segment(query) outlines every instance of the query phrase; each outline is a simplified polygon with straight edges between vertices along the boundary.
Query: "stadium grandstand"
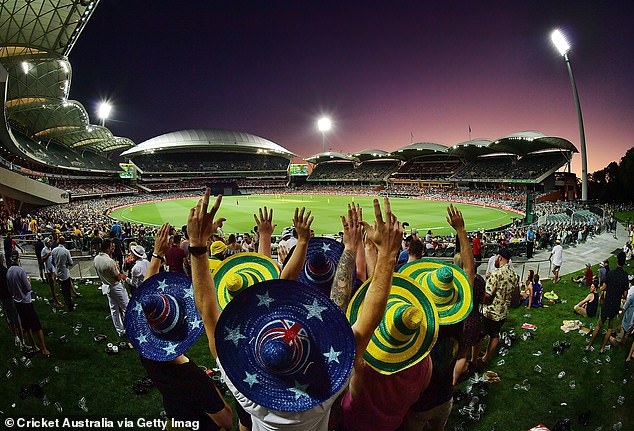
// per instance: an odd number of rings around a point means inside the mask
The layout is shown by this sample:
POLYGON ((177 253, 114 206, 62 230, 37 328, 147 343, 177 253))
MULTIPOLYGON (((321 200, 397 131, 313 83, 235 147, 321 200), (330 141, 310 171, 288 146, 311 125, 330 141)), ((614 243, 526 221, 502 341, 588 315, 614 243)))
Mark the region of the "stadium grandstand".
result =
POLYGON ((497 189, 502 182, 505 188, 526 192, 533 192, 556 199, 574 197, 574 185, 563 181, 566 172, 557 172, 565 167, 569 172, 572 155, 578 151, 572 143, 562 138, 551 136, 535 131, 528 131, 511 134, 493 141, 480 139, 457 144, 451 147, 429 142, 414 143, 390 152, 379 150, 368 150, 352 154, 345 154, 333 152, 320 153, 305 159, 315 167, 308 179, 308 184, 325 185, 340 185, 375 186, 393 189, 413 190, 413 194, 418 194, 418 190, 431 187, 443 187, 467 189, 497 189))
POLYGON ((168 190, 201 189, 205 186, 210 186, 219 193, 228 194, 248 193, 265 188, 285 188, 288 181, 288 170, 291 161, 296 155, 276 143, 250 133, 216 129, 196 129, 179 131, 165 134, 143 142, 121 154, 133 164, 138 174, 138 187, 147 192, 168 190))

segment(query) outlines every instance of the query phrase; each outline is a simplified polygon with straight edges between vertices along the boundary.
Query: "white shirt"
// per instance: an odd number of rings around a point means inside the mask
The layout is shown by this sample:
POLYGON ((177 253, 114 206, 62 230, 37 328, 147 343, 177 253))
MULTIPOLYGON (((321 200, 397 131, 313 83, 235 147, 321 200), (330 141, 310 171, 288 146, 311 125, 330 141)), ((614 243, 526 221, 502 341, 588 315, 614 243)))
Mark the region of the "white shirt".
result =
POLYGON ((555 245, 551 253, 552 258, 552 262, 554 266, 561 266, 563 261, 563 248, 560 244, 556 244, 558 245, 555 245))
POLYGON ((52 250, 46 246, 42 249, 41 253, 40 258, 41 256, 43 263, 44 261, 44 272, 47 273, 52 273, 56 272, 55 267, 53 263, 53 259, 52 255, 47 258, 46 257, 52 250))
POLYGON ((325 402, 309 410, 301 412, 283 412, 271 410, 255 403, 239 392, 227 377, 218 357, 216 362, 222 374, 227 386, 234 396, 236 400, 246 412, 250 414, 252 419, 252 431, 278 431, 282 430, 295 431, 328 431, 328 425, 331 408, 337 398, 348 386, 346 383, 340 390, 325 402))
POLYGON ((131 277, 126 280, 132 287, 138 288, 144 280, 147 269, 149 265, 149 261, 146 259, 138 259, 135 263, 131 270, 131 277))

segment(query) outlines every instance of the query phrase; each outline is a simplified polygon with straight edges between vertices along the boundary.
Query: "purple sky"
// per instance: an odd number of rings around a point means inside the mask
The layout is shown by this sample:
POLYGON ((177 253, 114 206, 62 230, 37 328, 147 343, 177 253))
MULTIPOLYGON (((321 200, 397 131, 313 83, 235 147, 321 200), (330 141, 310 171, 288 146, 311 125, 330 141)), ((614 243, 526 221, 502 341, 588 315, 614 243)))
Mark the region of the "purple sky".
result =
MULTIPOLYGON (((125 1, 102 1, 69 56, 73 69, 71 97, 82 102, 96 124, 95 108, 101 97, 110 99, 115 108, 107 125, 116 135, 129 137, 138 143, 166 132, 191 128, 223 128, 248 132, 267 138, 304 157, 321 151, 321 136, 314 123, 321 114, 331 115, 335 129, 327 137, 328 147, 345 153, 374 148, 390 151, 410 143, 410 132, 416 142, 431 142, 449 145, 468 140, 468 128, 471 124, 472 138, 498 138, 517 131, 532 130, 566 138, 579 147, 577 116, 565 64, 550 42, 549 31, 558 26, 574 46, 570 54, 584 114, 589 172, 601 169, 633 147, 634 125, 634 3, 630 1, 531 1, 477 2, 469 1, 389 2, 207 1, 170 2, 125 1)), ((580 156, 574 156, 573 170, 580 172, 580 156)))

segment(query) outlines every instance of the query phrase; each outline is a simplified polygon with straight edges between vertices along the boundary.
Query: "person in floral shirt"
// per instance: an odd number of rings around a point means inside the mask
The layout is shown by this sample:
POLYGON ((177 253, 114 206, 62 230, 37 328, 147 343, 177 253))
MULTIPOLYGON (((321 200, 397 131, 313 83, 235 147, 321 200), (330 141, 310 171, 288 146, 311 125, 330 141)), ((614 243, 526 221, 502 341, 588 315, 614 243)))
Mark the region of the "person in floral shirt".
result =
POLYGON ((500 338, 500 330, 506 319, 511 300, 511 296, 513 291, 519 283, 519 277, 512 268, 508 265, 511 258, 511 252, 506 248, 501 248, 498 252, 495 262, 496 270, 493 271, 487 281, 486 288, 485 299, 482 311, 482 326, 481 341, 487 334, 490 338, 486 353, 481 361, 486 364, 494 353, 500 338))

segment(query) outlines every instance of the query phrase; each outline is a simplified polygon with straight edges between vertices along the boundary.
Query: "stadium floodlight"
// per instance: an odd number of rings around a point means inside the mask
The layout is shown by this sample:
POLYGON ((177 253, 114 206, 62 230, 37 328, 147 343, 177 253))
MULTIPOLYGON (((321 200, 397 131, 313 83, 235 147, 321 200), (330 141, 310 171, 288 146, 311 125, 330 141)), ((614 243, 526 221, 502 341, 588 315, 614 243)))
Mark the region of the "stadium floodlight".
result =
POLYGON ((325 135, 330 129, 331 131, 332 123, 329 117, 321 117, 317 122, 317 126, 318 130, 322 133, 322 152, 325 152, 325 135))
POLYGON ((101 125, 105 127, 105 121, 109 116, 111 112, 113 106, 109 104, 109 103, 104 101, 99 104, 98 109, 98 116, 101 120, 101 125))
POLYGON ((571 47, 569 43, 561 31, 557 29, 551 33, 551 40, 559 52, 563 57, 567 67, 571 84, 578 117, 579 130, 581 147, 582 169, 582 201, 587 201, 588 197, 587 166, 587 158, 585 136, 582 113, 577 88, 574 77, 570 60, 568 54, 571 47))

